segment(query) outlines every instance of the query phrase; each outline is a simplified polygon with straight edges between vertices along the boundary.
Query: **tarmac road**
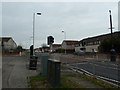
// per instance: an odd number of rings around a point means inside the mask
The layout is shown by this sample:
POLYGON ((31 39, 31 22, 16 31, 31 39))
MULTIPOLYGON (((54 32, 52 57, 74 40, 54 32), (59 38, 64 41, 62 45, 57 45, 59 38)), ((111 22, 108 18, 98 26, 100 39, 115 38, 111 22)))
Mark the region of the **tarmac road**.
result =
POLYGON ((115 80, 118 80, 118 76, 119 78, 118 73, 120 70, 120 68, 118 68, 118 65, 108 63, 95 61, 87 61, 87 62, 70 64, 71 65, 76 67, 81 68, 87 71, 96 75, 104 77, 115 80))
POLYGON ((3 56, 2 59, 2 88, 28 88, 27 77, 30 76, 37 75, 39 72, 36 70, 30 70, 26 67, 28 66, 27 64, 29 60, 29 57, 25 56, 3 56))

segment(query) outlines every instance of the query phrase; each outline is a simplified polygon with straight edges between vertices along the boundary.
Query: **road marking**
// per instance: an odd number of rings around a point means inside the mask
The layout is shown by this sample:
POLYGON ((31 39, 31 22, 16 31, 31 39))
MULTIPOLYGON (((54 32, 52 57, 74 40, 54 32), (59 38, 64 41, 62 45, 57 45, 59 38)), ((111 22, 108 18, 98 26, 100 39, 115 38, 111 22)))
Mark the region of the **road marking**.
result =
MULTIPOLYGON (((97 75, 94 76, 96 77, 96 78, 104 81, 114 85, 117 86, 119 85, 120 81, 119 81, 112 79, 101 76, 97 75), (117 83, 117 84, 116 85, 116 83, 117 83)), ((82 73, 83 75, 83 73, 89 76, 93 76, 95 74, 93 74, 86 70, 77 68, 77 67, 70 66, 70 68, 74 71, 79 72, 77 73, 82 73)))
POLYGON ((107 68, 111 69, 120 70, 118 67, 116 68, 109 67, 105 66, 97 65, 99 64, 89 63, 90 64, 97 66, 104 67, 102 68, 107 68))
POLYGON ((73 66, 73 65, 76 66, 82 64, 89 64, 101 67, 106 68, 118 70, 120 70, 119 66, 117 67, 117 65, 113 65, 116 66, 116 67, 109 67, 100 65, 90 62, 83 62, 81 63, 75 63, 69 64, 73 66))

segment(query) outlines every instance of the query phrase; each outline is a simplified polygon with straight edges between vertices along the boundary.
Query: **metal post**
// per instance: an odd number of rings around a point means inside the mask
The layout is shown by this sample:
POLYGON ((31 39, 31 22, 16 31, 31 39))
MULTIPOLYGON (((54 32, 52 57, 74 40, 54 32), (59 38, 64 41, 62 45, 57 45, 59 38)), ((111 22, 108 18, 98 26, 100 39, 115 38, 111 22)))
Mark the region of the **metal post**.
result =
MULTIPOLYGON (((66 53, 66 43, 65 45, 65 55, 66 53)), ((65 34, 65 41, 66 39, 66 32, 64 32, 65 34)))
POLYGON ((35 55, 34 50, 34 40, 35 28, 35 13, 33 13, 33 57, 35 55))
MULTIPOLYGON (((64 38, 66 41, 66 32, 65 31, 61 31, 64 33, 64 38)), ((66 53, 66 43, 65 45, 65 55, 66 53)))
POLYGON ((111 61, 116 61, 116 52, 114 48, 113 41, 113 36, 112 25, 112 21, 111 10, 109 10, 110 16, 110 23, 111 35, 111 48, 110 53, 111 51, 111 58, 110 56, 111 61))
POLYGON ((112 19, 111 14, 111 10, 109 10, 110 14, 110 23, 111 35, 111 37, 113 32, 112 31, 112 19))
POLYGON ((40 13, 33 13, 33 56, 35 56, 34 49, 34 44, 35 32, 35 14, 40 15, 42 14, 40 13))

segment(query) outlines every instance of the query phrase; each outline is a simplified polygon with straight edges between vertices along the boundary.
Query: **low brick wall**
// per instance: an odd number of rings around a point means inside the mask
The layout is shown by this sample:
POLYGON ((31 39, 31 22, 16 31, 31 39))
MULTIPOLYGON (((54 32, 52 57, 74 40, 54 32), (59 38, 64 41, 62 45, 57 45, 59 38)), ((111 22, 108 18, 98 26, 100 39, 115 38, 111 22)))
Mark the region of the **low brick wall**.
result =
MULTIPOLYGON (((93 58, 97 60, 103 60, 107 61, 110 60, 110 53, 87 53, 89 54, 85 54, 84 57, 87 58, 93 58)), ((120 60, 120 54, 116 54, 116 59, 117 61, 120 60)))
POLYGON ((19 55, 19 52, 13 52, 3 51, 1 52, 0 53, 0 54, 5 55, 19 55))

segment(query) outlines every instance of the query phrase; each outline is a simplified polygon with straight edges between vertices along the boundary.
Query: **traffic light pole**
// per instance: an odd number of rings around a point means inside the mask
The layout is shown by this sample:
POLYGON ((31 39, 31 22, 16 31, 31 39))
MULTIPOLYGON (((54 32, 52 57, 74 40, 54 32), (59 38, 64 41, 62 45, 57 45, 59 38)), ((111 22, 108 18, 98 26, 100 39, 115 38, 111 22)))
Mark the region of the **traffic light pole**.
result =
POLYGON ((54 39, 53 36, 49 36, 47 37, 48 41, 48 46, 49 44, 51 48, 50 49, 50 53, 52 49, 52 43, 54 43, 54 39))

